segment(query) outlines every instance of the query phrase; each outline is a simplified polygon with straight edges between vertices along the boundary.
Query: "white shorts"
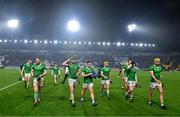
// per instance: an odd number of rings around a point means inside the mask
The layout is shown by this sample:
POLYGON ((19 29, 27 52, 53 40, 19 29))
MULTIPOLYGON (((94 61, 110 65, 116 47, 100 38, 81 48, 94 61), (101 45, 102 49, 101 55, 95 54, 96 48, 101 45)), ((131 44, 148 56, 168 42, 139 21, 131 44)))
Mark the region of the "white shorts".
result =
POLYGON ((131 86, 136 86, 136 83, 138 82, 134 81, 128 81, 128 85, 131 86))
POLYGON ((150 84, 150 88, 156 88, 158 86, 162 86, 162 84, 158 84, 157 82, 151 82, 150 84))
POLYGON ((57 75, 52 75, 57 78, 59 76, 57 75))
POLYGON ((95 86, 94 85, 93 83, 88 83, 90 84, 86 83, 83 83, 83 88, 87 88, 95 86))
POLYGON ((101 84, 103 85, 107 84, 105 85, 110 84, 110 80, 101 80, 101 84))
POLYGON ((69 86, 73 85, 76 86, 77 84, 77 79, 73 79, 69 78, 68 81, 69 82, 69 86))
POLYGON ((123 77, 124 81, 127 82, 128 82, 128 78, 127 77, 123 77))
POLYGON ((30 78, 31 77, 31 73, 24 73, 24 77, 26 78, 30 78))
POLYGON ((33 85, 37 86, 38 85, 40 84, 40 81, 36 80, 39 78, 34 78, 33 81, 33 85))

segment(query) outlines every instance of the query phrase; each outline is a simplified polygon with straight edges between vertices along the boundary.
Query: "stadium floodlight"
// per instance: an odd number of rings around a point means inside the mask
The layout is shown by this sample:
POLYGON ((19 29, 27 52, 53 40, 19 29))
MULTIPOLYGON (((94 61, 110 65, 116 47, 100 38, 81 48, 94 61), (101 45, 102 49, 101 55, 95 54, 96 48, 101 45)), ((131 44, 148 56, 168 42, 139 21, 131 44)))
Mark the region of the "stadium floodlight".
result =
POLYGON ((14 40, 14 43, 17 43, 17 40, 14 40))
POLYGON ((105 41, 104 43, 103 41, 102 45, 106 45, 105 41))
POLYGON ((139 47, 142 47, 143 45, 143 43, 141 43, 140 42, 139 47))
POLYGON ((34 40, 34 43, 37 44, 39 42, 36 40, 34 40))
POLYGON ((68 29, 72 32, 77 32, 79 30, 80 26, 79 27, 79 22, 75 20, 70 20, 72 21, 69 21, 67 25, 68 29))
POLYGON ((155 47, 155 44, 152 44, 153 47, 155 47))
POLYGON ((135 46, 138 46, 138 43, 136 43, 135 46))
POLYGON ((28 40, 24 40, 25 45, 27 42, 28 44, 28 40))
POLYGON ((74 44, 76 45, 77 43, 75 40, 74 44))
POLYGON ((101 42, 96 43, 99 45, 101 45, 101 42))
POLYGON ((81 45, 81 42, 79 40, 78 44, 81 45))
POLYGON ((49 42, 46 40, 44 40, 44 44, 47 44, 49 42))
POLYGON ((86 42, 84 42, 84 45, 86 45, 86 42))
POLYGON ((137 24, 132 24, 128 25, 128 31, 131 32, 135 30, 137 26, 135 25, 137 24))
POLYGON ((134 43, 131 43, 131 46, 134 46, 134 43))
POLYGON ((123 46, 125 46, 125 43, 120 44, 123 46))
POLYGON ((2 43, 2 40, 0 40, 0 43, 2 43))
POLYGON ((19 24, 19 21, 16 19, 10 19, 12 20, 8 20, 7 25, 9 28, 17 28, 19 24))
POLYGON ((147 45, 148 44, 144 44, 145 48, 147 45))
POLYGON ((7 43, 7 40, 4 40, 5 43, 7 43))
POLYGON ((64 41, 64 44, 67 44, 67 41, 64 41))
POLYGON ((91 42, 88 42, 89 45, 91 45, 91 42))
POLYGON ((149 47, 151 47, 151 44, 148 44, 149 47))
POLYGON ((110 42, 107 42, 107 45, 110 46, 111 45, 110 42))
POLYGON ((119 42, 118 41, 116 45, 119 46, 122 44, 119 42))
POLYGON ((59 42, 56 40, 54 40, 54 44, 57 44, 59 42))
POLYGON ((29 42, 32 43, 34 41, 30 40, 29 42))

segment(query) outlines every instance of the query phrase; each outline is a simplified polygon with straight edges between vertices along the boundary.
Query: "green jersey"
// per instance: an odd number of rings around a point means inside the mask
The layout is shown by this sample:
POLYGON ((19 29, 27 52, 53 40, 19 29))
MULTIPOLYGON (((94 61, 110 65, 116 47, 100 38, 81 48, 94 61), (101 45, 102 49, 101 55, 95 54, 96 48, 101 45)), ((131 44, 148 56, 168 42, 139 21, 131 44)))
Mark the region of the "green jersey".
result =
MULTIPOLYGON (((82 70, 82 71, 84 74, 88 74, 93 73, 94 69, 92 67, 88 68, 90 67, 84 67, 82 70)), ((88 77, 84 77, 84 79, 83 83, 88 83, 88 84, 93 82, 92 79, 92 77, 90 76, 86 76, 88 77)))
POLYGON ((39 64, 34 63, 36 64, 33 64, 32 68, 34 71, 34 77, 36 78, 40 76, 42 74, 43 74, 46 69, 46 68, 45 64, 42 63, 38 65, 39 64))
POLYGON ((127 76, 128 65, 126 64, 125 63, 123 67, 124 71, 124 77, 128 77, 127 76))
POLYGON ((23 65, 24 74, 25 73, 31 73, 32 64, 27 63, 23 65))
POLYGON ((53 72, 53 75, 59 75, 59 68, 58 67, 54 67, 52 68, 53 72))
MULTIPOLYGON (((161 72, 163 71, 163 67, 160 65, 152 65, 151 67, 150 65, 149 71, 153 71, 154 75, 155 76, 157 80, 160 80, 161 72)), ((151 78, 151 82, 156 82, 152 77, 151 78)))
POLYGON ((129 81, 136 81, 136 69, 134 67, 130 67, 132 68, 127 69, 127 75, 126 73, 128 80, 129 81))
POLYGON ((77 73, 79 69, 79 65, 77 64, 69 64, 68 67, 69 71, 68 78, 74 79, 78 79, 77 78, 76 72, 77 73))
POLYGON ((103 71, 103 75, 107 77, 108 78, 104 78, 103 76, 102 80, 109 80, 110 79, 109 76, 111 69, 110 67, 102 67, 101 70, 102 73, 103 71))

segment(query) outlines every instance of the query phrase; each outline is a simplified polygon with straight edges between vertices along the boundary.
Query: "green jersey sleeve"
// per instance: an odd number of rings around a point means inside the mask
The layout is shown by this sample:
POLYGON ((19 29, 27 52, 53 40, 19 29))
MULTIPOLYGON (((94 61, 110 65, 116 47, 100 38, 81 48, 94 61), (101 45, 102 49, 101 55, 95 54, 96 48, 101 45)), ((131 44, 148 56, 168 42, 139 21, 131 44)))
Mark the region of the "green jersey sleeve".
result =
POLYGON ((154 71, 154 65, 149 67, 149 71, 154 71))

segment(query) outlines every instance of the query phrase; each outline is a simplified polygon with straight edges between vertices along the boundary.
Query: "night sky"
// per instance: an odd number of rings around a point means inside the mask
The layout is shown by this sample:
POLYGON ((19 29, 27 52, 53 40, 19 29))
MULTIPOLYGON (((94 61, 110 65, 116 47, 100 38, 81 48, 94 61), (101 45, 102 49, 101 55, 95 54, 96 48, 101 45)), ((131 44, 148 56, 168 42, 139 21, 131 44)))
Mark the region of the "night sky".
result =
POLYGON ((154 43, 158 45, 161 50, 166 51, 180 51, 180 12, 179 14, 180 7, 179 0, 0 0, 0 37, 3 38, 14 38, 14 37, 22 39, 22 38, 35 39, 46 39, 51 40, 55 39, 62 40, 72 40, 93 41, 93 40, 100 41, 107 41, 114 42, 118 41, 131 42, 139 42, 154 43), (1 25, 11 18, 16 18, 20 20, 20 26, 17 30, 13 32, 8 29, 3 29, 1 25), (69 33, 66 27, 67 23, 70 19, 74 19, 78 20, 81 26, 80 31, 76 33, 69 33), (140 29, 132 33, 128 32, 127 27, 129 23, 136 23, 140 29))

